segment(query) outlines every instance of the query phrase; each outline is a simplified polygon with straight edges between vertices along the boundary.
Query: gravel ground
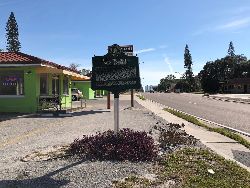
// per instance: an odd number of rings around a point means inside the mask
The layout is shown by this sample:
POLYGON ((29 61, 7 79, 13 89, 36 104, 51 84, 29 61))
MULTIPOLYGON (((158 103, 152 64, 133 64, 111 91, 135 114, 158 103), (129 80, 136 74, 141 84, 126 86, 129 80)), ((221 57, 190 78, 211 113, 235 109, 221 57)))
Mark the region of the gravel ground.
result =
MULTIPOLYGON (((93 100, 88 102, 88 107, 82 111, 73 113, 73 117, 57 118, 53 118, 35 117, 14 119, 0 122, 0 188, 5 187, 37 188, 52 187, 85 187, 83 188, 92 187, 112 187, 112 181, 121 180, 131 175, 147 177, 154 176, 153 172, 154 164, 149 162, 134 163, 130 162, 94 161, 85 161, 75 157, 60 158, 49 160, 41 154, 55 150, 58 151, 59 146, 67 145, 73 142, 74 139, 81 138, 83 134, 94 134, 98 131, 102 132, 113 128, 113 110, 106 110, 106 99, 93 100), (34 153, 38 157, 38 161, 31 157, 34 153), (29 160, 23 161, 24 157, 29 160)), ((130 108, 130 103, 129 96, 122 96, 120 102, 120 128, 128 128, 150 132, 157 142, 158 130, 152 128, 156 126, 171 129, 166 121, 161 118, 156 116, 136 102, 134 108, 130 108)), ((202 147, 199 142, 197 147, 202 147)))
MULTIPOLYGON (((87 108, 80 112, 74 112, 73 117, 59 118, 53 118, 35 117, 14 119, 0 122, 0 188, 3 187, 110 187, 111 180, 122 179, 127 176, 132 175, 143 175, 149 173, 152 168, 152 163, 109 162, 99 162, 81 161, 74 159, 62 159, 47 161, 33 162, 35 161, 23 162, 19 159, 36 151, 46 150, 44 149, 57 145, 66 145, 72 142, 76 138, 80 138, 84 134, 94 134, 98 131, 102 132, 109 129, 113 129, 113 110, 106 110, 106 101, 102 99, 90 101, 87 108)), ((121 98, 120 107, 120 128, 132 128, 132 129, 149 131, 151 127, 161 120, 137 103, 134 108, 129 108, 130 102, 126 96, 121 98)))
POLYGON ((89 161, 83 161, 75 159, 70 159, 66 160, 58 160, 39 162, 35 162, 27 163, 23 165, 18 169, 11 169, 7 170, 2 178, 6 180, 0 180, 0 187, 12 187, 33 188, 68 187, 68 188, 75 187, 84 187, 88 188, 101 187, 111 187, 114 180, 119 180, 130 175, 140 175, 147 174, 149 169, 152 167, 150 163, 140 163, 120 162, 98 161, 93 162, 89 161))

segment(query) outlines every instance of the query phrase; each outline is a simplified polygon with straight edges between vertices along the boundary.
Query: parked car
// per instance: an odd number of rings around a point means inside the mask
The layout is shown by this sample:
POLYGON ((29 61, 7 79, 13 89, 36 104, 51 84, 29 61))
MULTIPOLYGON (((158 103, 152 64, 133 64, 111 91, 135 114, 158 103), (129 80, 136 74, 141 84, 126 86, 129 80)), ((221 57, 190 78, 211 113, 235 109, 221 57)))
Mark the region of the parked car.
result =
POLYGON ((73 88, 71 89, 72 101, 76 101, 81 99, 82 97, 83 99, 83 95, 81 91, 77 88, 73 88))

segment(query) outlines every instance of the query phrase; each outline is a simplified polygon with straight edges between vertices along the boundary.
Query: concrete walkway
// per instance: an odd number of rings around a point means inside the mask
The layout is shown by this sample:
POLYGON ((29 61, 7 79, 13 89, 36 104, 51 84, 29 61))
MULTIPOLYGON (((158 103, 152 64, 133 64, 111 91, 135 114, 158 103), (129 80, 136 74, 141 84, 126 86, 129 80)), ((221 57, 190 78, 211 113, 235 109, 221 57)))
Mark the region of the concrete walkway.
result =
POLYGON ((195 125, 175 116, 170 113, 163 111, 164 106, 158 103, 152 102, 148 100, 143 101, 137 97, 136 96, 136 101, 140 104, 146 108, 150 110, 156 115, 162 118, 171 123, 176 123, 180 124, 184 123, 185 125, 184 130, 189 134, 200 140, 206 146, 211 149, 218 154, 229 160, 235 161, 236 162, 241 166, 246 169, 250 172, 250 150, 248 149, 244 146, 229 138, 215 132, 211 132, 201 127, 195 125))

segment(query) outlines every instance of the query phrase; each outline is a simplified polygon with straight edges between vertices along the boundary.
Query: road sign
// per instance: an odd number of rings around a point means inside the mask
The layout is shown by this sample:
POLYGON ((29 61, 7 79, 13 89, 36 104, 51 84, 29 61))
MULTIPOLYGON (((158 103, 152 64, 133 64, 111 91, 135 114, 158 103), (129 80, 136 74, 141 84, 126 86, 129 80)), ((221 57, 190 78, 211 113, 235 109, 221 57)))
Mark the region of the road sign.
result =
POLYGON ((141 84, 139 70, 139 62, 138 57, 132 56, 126 56, 118 45, 113 45, 107 54, 103 56, 94 56, 92 59, 92 67, 91 88, 94 90, 105 90, 113 92, 120 92, 124 91, 128 89, 141 89, 141 84))

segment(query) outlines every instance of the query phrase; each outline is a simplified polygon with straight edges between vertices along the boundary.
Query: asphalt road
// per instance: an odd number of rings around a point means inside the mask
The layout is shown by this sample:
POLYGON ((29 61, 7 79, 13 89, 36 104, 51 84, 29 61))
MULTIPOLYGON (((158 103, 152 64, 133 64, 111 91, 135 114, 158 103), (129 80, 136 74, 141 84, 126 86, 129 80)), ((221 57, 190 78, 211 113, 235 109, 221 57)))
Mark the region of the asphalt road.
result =
POLYGON ((185 112, 208 120, 228 126, 245 132, 250 133, 250 104, 244 104, 229 102, 219 101, 212 99, 210 99, 198 94, 176 93, 142 93, 147 98, 168 106, 185 112))

